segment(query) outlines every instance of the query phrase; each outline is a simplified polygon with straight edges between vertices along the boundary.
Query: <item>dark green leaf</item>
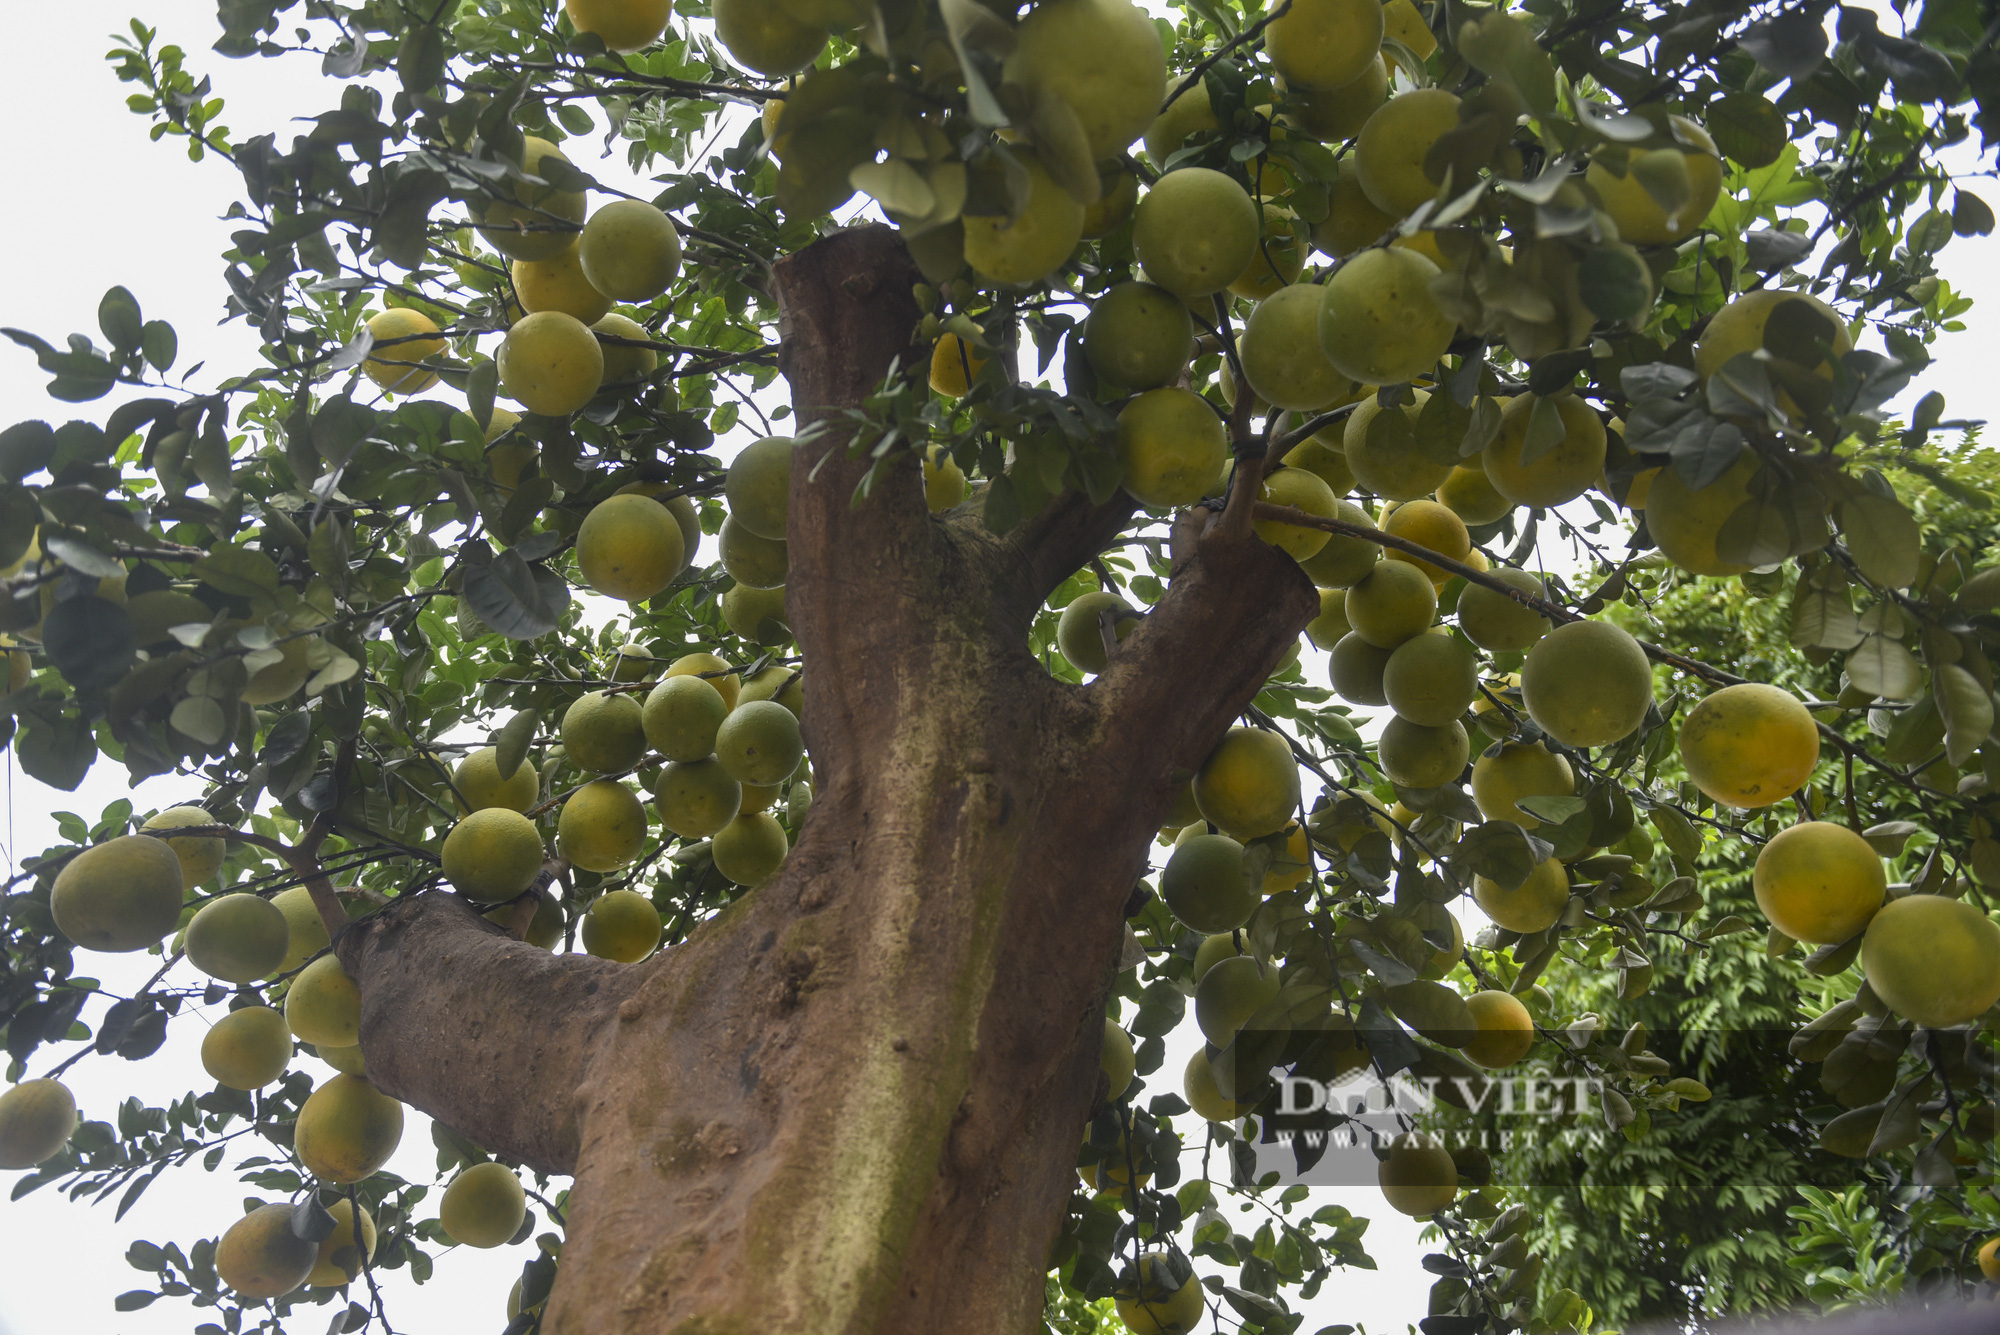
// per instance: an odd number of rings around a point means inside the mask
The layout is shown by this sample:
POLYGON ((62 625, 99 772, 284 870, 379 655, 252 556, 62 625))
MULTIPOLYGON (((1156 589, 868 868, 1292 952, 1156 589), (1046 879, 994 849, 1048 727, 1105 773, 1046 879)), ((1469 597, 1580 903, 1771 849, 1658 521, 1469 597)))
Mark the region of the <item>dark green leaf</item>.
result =
POLYGON ((568 588, 559 577, 541 567, 532 567, 513 551, 503 551, 488 565, 466 570, 462 591, 469 606, 482 622, 511 639, 531 640, 555 628, 570 600, 568 588))
POLYGON ((56 446, 54 429, 45 421, 31 420, 18 423, 0 433, 0 475, 19 481, 47 467, 54 455, 56 446))
POLYGON ((1789 141, 1789 130, 1785 116, 1769 99, 1756 92, 1740 91, 1727 94, 1710 105, 1705 125, 1722 153, 1745 168, 1756 169, 1768 166, 1776 161, 1789 141))
POLYGON ((503 782, 511 777, 525 759, 528 749, 540 725, 541 713, 534 708, 517 712, 504 726, 494 733, 492 743, 496 749, 496 767, 499 777, 503 782))
POLYGON ((1827 38, 1817 13, 1795 9, 1751 26, 1738 40, 1738 45, 1764 68, 1782 77, 1799 79, 1811 74, 1824 60, 1827 49, 1827 38))
POLYGON ((25 715, 14 743, 15 752, 24 772, 41 782, 64 792, 75 791, 98 753, 89 725, 63 715, 51 722, 34 715, 25 715))
POLYGON ((105 293, 98 308, 98 320, 100 329, 113 348, 123 354, 140 349, 143 339, 143 322, 138 302, 129 290, 121 286, 114 286, 105 293))
POLYGON ((137 650, 136 631, 131 616, 118 604, 91 594, 61 599, 49 613, 43 627, 43 646, 54 666, 80 691, 110 686, 129 668, 137 650))

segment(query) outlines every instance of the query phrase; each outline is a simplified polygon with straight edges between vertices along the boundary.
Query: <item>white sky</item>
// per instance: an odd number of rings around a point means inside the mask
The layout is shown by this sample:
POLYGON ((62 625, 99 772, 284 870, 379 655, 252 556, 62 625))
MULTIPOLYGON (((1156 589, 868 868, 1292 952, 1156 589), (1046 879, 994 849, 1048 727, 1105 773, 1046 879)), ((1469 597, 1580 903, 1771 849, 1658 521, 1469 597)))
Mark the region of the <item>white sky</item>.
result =
MULTIPOLYGON (((96 337, 95 305, 105 287, 121 282, 136 294, 147 317, 168 319, 180 334, 180 370, 206 359, 203 383, 253 360, 255 341, 240 324, 218 327, 223 290, 218 258, 231 225, 219 220, 241 182, 225 161, 193 165, 170 144, 151 144, 101 55, 135 6, 188 51, 192 69, 212 76, 234 136, 286 129, 285 119, 329 106, 338 94, 313 88, 317 68, 304 61, 226 61, 206 49, 216 34, 213 0, 76 0, 65 6, 11 6, 14 49, 23 54, 0 84, 0 120, 18 128, 10 140, 10 176, 24 188, 4 225, 11 270, 0 296, 0 324, 32 330, 58 343, 73 329, 96 337)), ((227 1226, 249 1192, 226 1171, 208 1175, 190 1166, 163 1179, 122 1222, 112 1223, 110 1209, 67 1204, 50 1189, 0 1208, 0 1253, 8 1257, 0 1293, 0 1335, 34 1335, 59 1327, 84 1335, 130 1335, 187 1330, 204 1318, 172 1298, 134 1314, 114 1314, 111 1296, 144 1282, 121 1258, 132 1238, 187 1242, 227 1226)), ((1366 1241, 1382 1269, 1338 1275, 1308 1308, 1307 1331, 1333 1321, 1362 1322, 1373 1331, 1394 1330, 1422 1315, 1430 1277, 1416 1265, 1418 1225, 1390 1212, 1373 1190, 1318 1190, 1307 1209, 1333 1200, 1374 1219, 1366 1241)), ((433 1283, 418 1289, 400 1272, 385 1279, 396 1326, 413 1334, 502 1327, 505 1295, 529 1250, 520 1248, 444 1255, 433 1283)), ((1991 417, 1996 405, 1983 344, 2000 306, 2000 282, 1988 240, 1954 241, 1946 253, 1946 273, 1980 304, 1914 392, 1936 387, 1947 393, 1948 416, 1991 417)), ((162 1053, 140 1065, 94 1057, 67 1077, 88 1117, 108 1118, 132 1094, 156 1104, 208 1083, 197 1062, 200 1020, 181 1020, 162 1053)), ((18 774, 10 751, 5 757, 3 838, 9 863, 60 841, 50 813, 68 809, 91 817, 126 789, 121 769, 102 761, 75 794, 54 793, 18 774)), ((73 408, 48 399, 30 353, 0 345, 0 427, 25 417, 102 419, 116 398, 73 408)), ((426 1120, 413 1111, 393 1170, 426 1181, 434 1168, 426 1120)), ((150 970, 146 957, 81 956, 80 964, 129 994, 150 970)), ((196 798, 200 789, 186 780, 156 779, 131 796, 141 810, 196 798)), ((1154 1086, 1171 1087, 1193 1033, 1188 1025, 1154 1086)), ((603 180, 625 182, 622 166, 578 160, 603 180)), ((325 1318, 305 1315, 294 1326, 308 1332, 325 1318)), ((2000 207, 2000 190, 1987 185, 1988 201, 2000 207)), ((49 1066, 45 1048, 31 1074, 49 1066)))

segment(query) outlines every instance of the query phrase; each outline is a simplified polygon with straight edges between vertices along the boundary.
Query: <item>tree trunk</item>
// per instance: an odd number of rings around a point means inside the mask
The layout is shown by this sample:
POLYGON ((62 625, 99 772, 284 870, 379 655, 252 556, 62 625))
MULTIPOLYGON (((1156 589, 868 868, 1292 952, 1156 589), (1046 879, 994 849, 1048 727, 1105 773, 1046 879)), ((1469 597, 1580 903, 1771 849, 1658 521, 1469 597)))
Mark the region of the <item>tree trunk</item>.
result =
POLYGON ((927 514, 914 456, 899 460, 859 505, 850 499, 867 463, 847 458, 843 410, 875 391, 894 358, 913 359, 915 269, 893 231, 870 226, 835 234, 777 266, 788 374, 800 422, 826 426, 799 454, 792 480, 788 612, 806 662, 804 720, 818 796, 784 869, 677 945, 636 967, 532 951, 443 896, 419 897, 341 944, 364 993, 363 1045, 377 1083, 498 1152, 575 1178, 560 1274, 543 1326, 554 1335, 637 1335, 641 1332, 1023 1332, 1033 1327, 1098 1076, 1103 1006, 1121 944, 1122 913, 1174 791, 1246 705, 1318 605, 1297 565, 1248 534, 1212 529, 1102 677, 1082 688, 1054 680, 1026 651, 1027 621, 1052 588, 1116 532, 1131 510, 1067 497, 1002 541, 968 518, 927 514))

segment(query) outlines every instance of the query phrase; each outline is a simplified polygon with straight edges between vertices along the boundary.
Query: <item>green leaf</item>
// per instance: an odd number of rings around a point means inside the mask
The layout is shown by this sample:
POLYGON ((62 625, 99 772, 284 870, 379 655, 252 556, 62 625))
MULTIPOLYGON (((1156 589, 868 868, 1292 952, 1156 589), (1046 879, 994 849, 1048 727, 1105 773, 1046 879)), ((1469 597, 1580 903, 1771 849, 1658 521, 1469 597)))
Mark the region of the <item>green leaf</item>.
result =
POLYGON ((1774 163, 1789 141, 1789 127, 1784 114, 1767 98, 1756 92, 1740 91, 1727 94, 1709 106, 1705 126, 1724 155, 1746 168, 1762 168, 1774 163))
POLYGON ((75 791, 98 753, 91 730, 82 720, 60 715, 51 722, 36 715, 25 715, 14 743, 15 752, 23 771, 36 780, 62 791, 75 791))
POLYGON ((1453 988, 1441 983, 1419 979, 1385 989, 1393 1012, 1423 1036, 1443 1043, 1455 1045, 1477 1032, 1477 1025, 1463 998, 1453 988))
POLYGON ((1933 690, 1939 711, 1944 721, 1947 760, 1956 767, 1966 764, 1986 739, 1994 724, 1993 698, 1968 670, 1953 662, 1936 668, 1933 674, 1933 690))
POLYGON ((525 759, 528 749, 540 726, 542 712, 532 708, 517 712, 505 725, 493 734, 491 744, 496 748, 496 765, 498 776, 503 782, 511 777, 525 759))
POLYGON ((490 429, 498 381, 497 362, 488 359, 475 364, 468 375, 465 389, 468 411, 483 432, 490 429))
POLYGON ((140 348, 143 341, 143 322, 138 302, 129 290, 121 286, 114 286, 105 293, 98 308, 98 321, 100 329, 113 348, 122 353, 129 353, 140 348))
POLYGON ((511 549, 498 554, 489 565, 472 567, 465 572, 462 589, 466 602, 483 623, 506 637, 520 640, 533 639, 554 629, 570 600, 569 590, 560 577, 542 567, 532 567, 511 549))
POLYGON ((1875 696, 1902 701, 1914 699, 1922 688, 1924 676, 1921 664, 1900 642, 1879 634, 1871 634, 1849 654, 1845 665, 1849 679, 1854 686, 1875 696))
POLYGON ((163 372, 171 368, 177 357, 177 337, 171 325, 161 319, 146 322, 143 328, 141 346, 146 362, 156 370, 163 372))
POLYGON ((206 746, 215 747, 230 733, 229 719, 220 702, 210 696, 188 696, 177 702, 169 717, 170 726, 183 735, 206 746))
POLYGON ((1840 502, 1836 509, 1836 517, 1853 559, 1864 576, 1882 588, 1905 589, 1917 578, 1922 539, 1916 520, 1898 499, 1871 491, 1859 491, 1840 502))
POLYGON ((226 595, 248 597, 276 592, 280 583, 277 567, 267 556, 240 547, 219 546, 191 568, 195 577, 226 595))
POLYGON ((1802 581, 1795 593, 1788 641, 1796 648, 1820 647, 1844 652, 1861 644, 1864 634, 1845 590, 1813 587, 1802 581))
POLYGON ((56 445, 54 429, 46 422, 35 419, 18 423, 0 432, 0 474, 17 482, 46 468, 54 456, 56 445))
POLYGON ((110 686, 121 677, 134 659, 138 645, 135 624, 123 606, 93 594, 60 599, 48 614, 43 625, 43 648, 56 667, 76 689, 86 691, 110 686))
POLYGON ((1536 396, 1532 404, 1519 461, 1524 468, 1548 454, 1562 442, 1566 432, 1554 399, 1549 397, 1536 396))

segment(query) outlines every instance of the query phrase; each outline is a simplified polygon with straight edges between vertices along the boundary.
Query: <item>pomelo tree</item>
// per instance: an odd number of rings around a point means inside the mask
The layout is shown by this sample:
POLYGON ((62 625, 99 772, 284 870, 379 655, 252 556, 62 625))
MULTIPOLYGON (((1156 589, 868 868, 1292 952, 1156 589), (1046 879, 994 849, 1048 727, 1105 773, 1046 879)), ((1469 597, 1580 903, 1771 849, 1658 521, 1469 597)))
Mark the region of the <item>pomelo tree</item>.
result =
MULTIPOLYGON (((1993 669, 2000 577, 1982 548, 1920 524, 1890 481, 1967 491, 1925 448, 1949 423, 1935 389, 1899 424, 1887 414, 1967 308, 1937 266, 1994 224, 1973 190, 2000 62, 1979 6, 1927 3, 1900 20, 1820 3, 1702 7, 1287 0, 1145 12, 1121 0, 866 5, 788 0, 355 3, 235 0, 221 9, 223 57, 317 55, 328 88, 305 133, 228 139, 186 53, 137 23, 116 60, 153 132, 240 169, 245 195, 225 269, 229 308, 263 339, 262 365, 189 378, 174 333, 116 286, 67 345, 14 329, 64 403, 126 395, 101 421, 22 421, 0 434, 9 742, 28 775, 68 790, 99 760, 188 780, 188 804, 141 819, 122 804, 9 885, 0 1162, 79 1195, 130 1195, 190 1160, 243 1172, 265 1202, 132 1255, 228 1332, 352 1294, 342 1325, 383 1321, 374 1268, 429 1269, 437 1245, 536 1244, 512 1304, 516 1331, 1028 1329, 1118 1319, 1135 1331, 1284 1330, 1361 1250, 1362 1222, 1255 1168, 1272 1066, 1472 1082, 1527 1061, 1599 1089, 1590 1115, 1638 1146, 1708 1094, 1605 1007, 1576 1014, 1540 981, 1592 974, 1641 999, 1661 959, 1755 928, 1845 990, 1798 1051, 1834 1068, 1824 1143, 1991 1206, 1990 1018, 2000 994, 1993 669), (173 1024, 200 1024, 212 1090, 82 1123, 59 1075, 78 1059, 150 1056, 173 1024), (1659 642, 1658 600, 1725 580, 1782 607, 1789 676, 1659 642), (383 1173, 409 1105, 436 1118, 450 1172, 441 1196, 383 1173), (1754 844, 1756 919, 1705 908, 1703 844, 1754 844), (146 950, 158 976, 84 1025, 90 952, 146 950), (661 189, 636 199, 592 176, 596 134, 661 189), (1201 1041, 1184 1070, 1162 1069, 1173 1034, 1201 1041), (1466 939, 1452 908, 1469 899, 1493 924, 1466 939)), ((1590 1296, 1540 1283, 1524 1205, 1478 1152, 1411 1137, 1382 1148, 1384 1199, 1438 1225, 1427 1335, 1577 1327, 1590 1296)), ((1952 1265, 1977 1268, 1972 1206, 1952 1265)))

